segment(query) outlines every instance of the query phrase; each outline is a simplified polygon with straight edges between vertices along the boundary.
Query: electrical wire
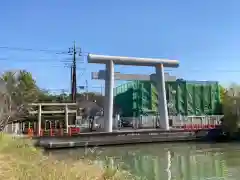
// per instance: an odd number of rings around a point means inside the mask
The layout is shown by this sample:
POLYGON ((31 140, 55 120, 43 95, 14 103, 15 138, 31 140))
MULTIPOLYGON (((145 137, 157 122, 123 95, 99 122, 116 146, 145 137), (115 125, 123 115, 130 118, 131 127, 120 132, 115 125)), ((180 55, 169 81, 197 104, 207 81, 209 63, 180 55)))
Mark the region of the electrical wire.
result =
MULTIPOLYGON (((10 62, 11 61, 16 61, 24 63, 47 63, 49 68, 50 67, 57 67, 71 68, 72 64, 72 59, 66 59, 66 58, 59 60, 58 58, 54 58, 44 57, 43 58, 39 57, 33 60, 31 59, 22 59, 6 57, 0 57, 0 62, 6 61, 10 62)), ((35 52, 48 53, 56 55, 72 55, 72 47, 71 49, 70 47, 68 51, 61 50, 41 49, 26 48, 16 47, 4 46, 0 46, 0 51, 9 51, 30 52, 35 52)), ((180 69, 176 70, 166 69, 165 72, 180 74, 185 73, 236 73, 240 73, 240 69, 208 69, 210 70, 204 69, 191 69, 183 70, 183 71, 180 69)), ((86 71, 87 67, 86 68, 87 62, 85 58, 89 53, 90 52, 83 51, 78 49, 78 53, 83 58, 78 58, 76 59, 77 63, 85 64, 84 68, 81 64, 81 68, 80 69, 77 65, 77 70, 82 71, 77 75, 81 77, 82 77, 86 71)))
MULTIPOLYGON (((28 48, 14 47, 4 46, 0 46, 0 50, 18 51, 33 52, 42 52, 55 54, 64 55, 64 54, 67 55, 72 55, 71 49, 70 47, 68 51, 57 50, 43 49, 36 49, 28 48)), ((90 53, 88 52, 84 52, 80 50, 79 49, 80 54, 81 55, 85 55, 90 53)), ((78 49, 80 48, 76 48, 78 49)))
MULTIPOLYGON (((72 59, 66 59, 60 60, 55 58, 49 59, 51 58, 40 58, 32 60, 33 59, 22 59, 6 57, 0 57, 0 61, 15 61, 17 60, 19 64, 19 62, 36 63, 48 63, 48 66, 53 67, 65 67, 69 68, 71 67, 72 59), (64 63, 65 64, 60 64, 60 63, 64 63), (56 63, 58 64, 55 64, 56 63)), ((54 50, 46 49, 36 49, 28 48, 14 47, 4 46, 0 46, 0 50, 11 51, 30 52, 39 52, 50 53, 60 55, 71 55, 71 48, 69 48, 69 51, 54 50)), ((79 63, 84 63, 84 58, 83 60, 78 58, 76 58, 77 65, 79 63)), ((83 53, 82 51, 81 53, 83 53)), ((80 53, 79 55, 81 55, 80 53)))
POLYGON ((28 48, 12 47, 4 46, 0 46, 0 49, 3 50, 18 51, 33 51, 37 52, 35 51, 48 53, 61 54, 66 54, 69 52, 63 51, 52 50, 46 49, 36 49, 28 48))
MULTIPOLYGON (((48 67, 58 67, 71 68, 72 66, 72 59, 67 58, 61 59, 54 57, 53 58, 44 56, 42 56, 32 59, 27 58, 21 59, 14 57, 13 58, 9 57, 0 57, 0 62, 7 62, 16 61, 21 64, 22 63, 30 63, 32 64, 39 63, 43 64, 46 63, 48 67)), ((69 48, 69 50, 67 51, 56 50, 44 49, 23 48, 19 47, 18 47, 0 46, 0 51, 7 52, 4 54, 8 54, 8 51, 17 51, 25 53, 28 52, 32 52, 49 53, 53 55, 73 55, 73 48, 69 48)), ((76 60, 77 64, 83 64, 85 59, 84 58, 88 53, 86 52, 82 52, 81 49, 77 48, 76 47, 78 55, 83 58, 78 58, 78 56, 76 56, 76 60)), ((70 90, 64 89, 48 89, 46 90, 52 94, 61 94, 64 92, 69 94, 70 90)), ((82 68, 82 65, 80 69, 77 65, 76 69, 81 71, 81 76, 82 76, 86 69, 86 67, 82 68)))

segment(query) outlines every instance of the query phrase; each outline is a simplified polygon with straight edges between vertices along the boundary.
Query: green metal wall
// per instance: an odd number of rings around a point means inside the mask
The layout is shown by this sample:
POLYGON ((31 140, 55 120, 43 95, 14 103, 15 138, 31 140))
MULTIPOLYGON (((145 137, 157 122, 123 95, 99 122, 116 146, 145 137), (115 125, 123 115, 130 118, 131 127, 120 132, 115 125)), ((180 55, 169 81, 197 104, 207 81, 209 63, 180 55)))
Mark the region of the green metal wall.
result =
MULTIPOLYGON (((179 80, 172 82, 166 82, 166 97, 168 102, 168 106, 169 114, 174 115, 180 114, 185 115, 216 115, 221 114, 220 107, 220 90, 218 82, 210 82, 186 81, 179 80)), ((157 112, 158 98, 156 86, 152 83, 147 81, 134 81, 119 86, 114 89, 114 100, 116 105, 121 108, 124 116, 138 116, 139 114, 151 111, 157 112)))
POLYGON ((123 116, 137 116, 141 114, 149 111, 152 110, 151 100, 151 96, 152 92, 151 90, 152 84, 148 82, 142 81, 133 81, 119 86, 114 89, 114 103, 119 107, 120 107, 123 113, 123 116))
POLYGON ((177 81, 175 82, 166 82, 166 86, 167 98, 169 106, 169 110, 171 114, 194 115, 217 115, 221 114, 220 104, 220 90, 218 82, 203 82, 191 81, 193 82, 187 81, 177 81))

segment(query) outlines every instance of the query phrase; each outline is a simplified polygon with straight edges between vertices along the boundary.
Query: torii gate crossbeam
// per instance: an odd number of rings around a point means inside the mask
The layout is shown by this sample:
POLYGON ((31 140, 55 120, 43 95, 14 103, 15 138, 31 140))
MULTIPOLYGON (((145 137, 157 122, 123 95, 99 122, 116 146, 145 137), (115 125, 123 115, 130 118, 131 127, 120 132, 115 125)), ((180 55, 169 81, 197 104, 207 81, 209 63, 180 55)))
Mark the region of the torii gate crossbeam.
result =
POLYGON ((114 64, 122 65, 145 66, 154 66, 156 70, 156 76, 159 80, 157 84, 158 96, 158 110, 160 114, 160 124, 163 129, 168 130, 169 130, 169 126, 167 106, 166 93, 165 87, 164 68, 165 67, 177 68, 179 66, 179 62, 177 60, 173 60, 153 58, 141 58, 131 57, 113 56, 97 55, 93 54, 89 54, 88 57, 88 63, 106 64, 105 90, 104 116, 104 128, 106 132, 112 132, 113 120, 113 99, 114 77, 114 64))

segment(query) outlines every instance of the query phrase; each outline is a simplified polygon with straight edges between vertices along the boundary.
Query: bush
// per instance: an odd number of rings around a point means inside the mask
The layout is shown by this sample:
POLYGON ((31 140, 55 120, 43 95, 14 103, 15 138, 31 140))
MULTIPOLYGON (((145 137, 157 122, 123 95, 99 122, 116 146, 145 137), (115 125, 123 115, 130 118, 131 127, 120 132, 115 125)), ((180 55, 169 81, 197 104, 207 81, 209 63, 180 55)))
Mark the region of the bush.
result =
POLYGON ((240 116, 240 87, 236 85, 231 85, 230 88, 226 89, 222 95, 222 101, 223 111, 224 117, 222 123, 224 130, 225 131, 231 134, 233 134, 237 132, 239 128, 240 116))

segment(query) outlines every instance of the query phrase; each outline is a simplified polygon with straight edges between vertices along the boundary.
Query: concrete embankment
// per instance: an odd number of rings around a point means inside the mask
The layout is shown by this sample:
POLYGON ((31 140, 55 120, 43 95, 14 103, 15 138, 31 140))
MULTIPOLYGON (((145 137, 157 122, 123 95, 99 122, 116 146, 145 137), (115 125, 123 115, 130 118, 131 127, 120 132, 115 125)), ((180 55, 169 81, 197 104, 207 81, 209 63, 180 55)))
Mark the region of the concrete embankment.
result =
POLYGON ((193 141, 197 141, 201 140, 206 139, 209 130, 193 130, 189 131, 178 129, 180 130, 163 131, 165 130, 136 130, 119 132, 107 133, 83 133, 78 135, 72 136, 66 136, 44 137, 40 137, 36 138, 37 144, 38 146, 49 149, 62 148, 84 147, 89 146, 99 146, 131 144, 143 143, 170 142, 193 141))

